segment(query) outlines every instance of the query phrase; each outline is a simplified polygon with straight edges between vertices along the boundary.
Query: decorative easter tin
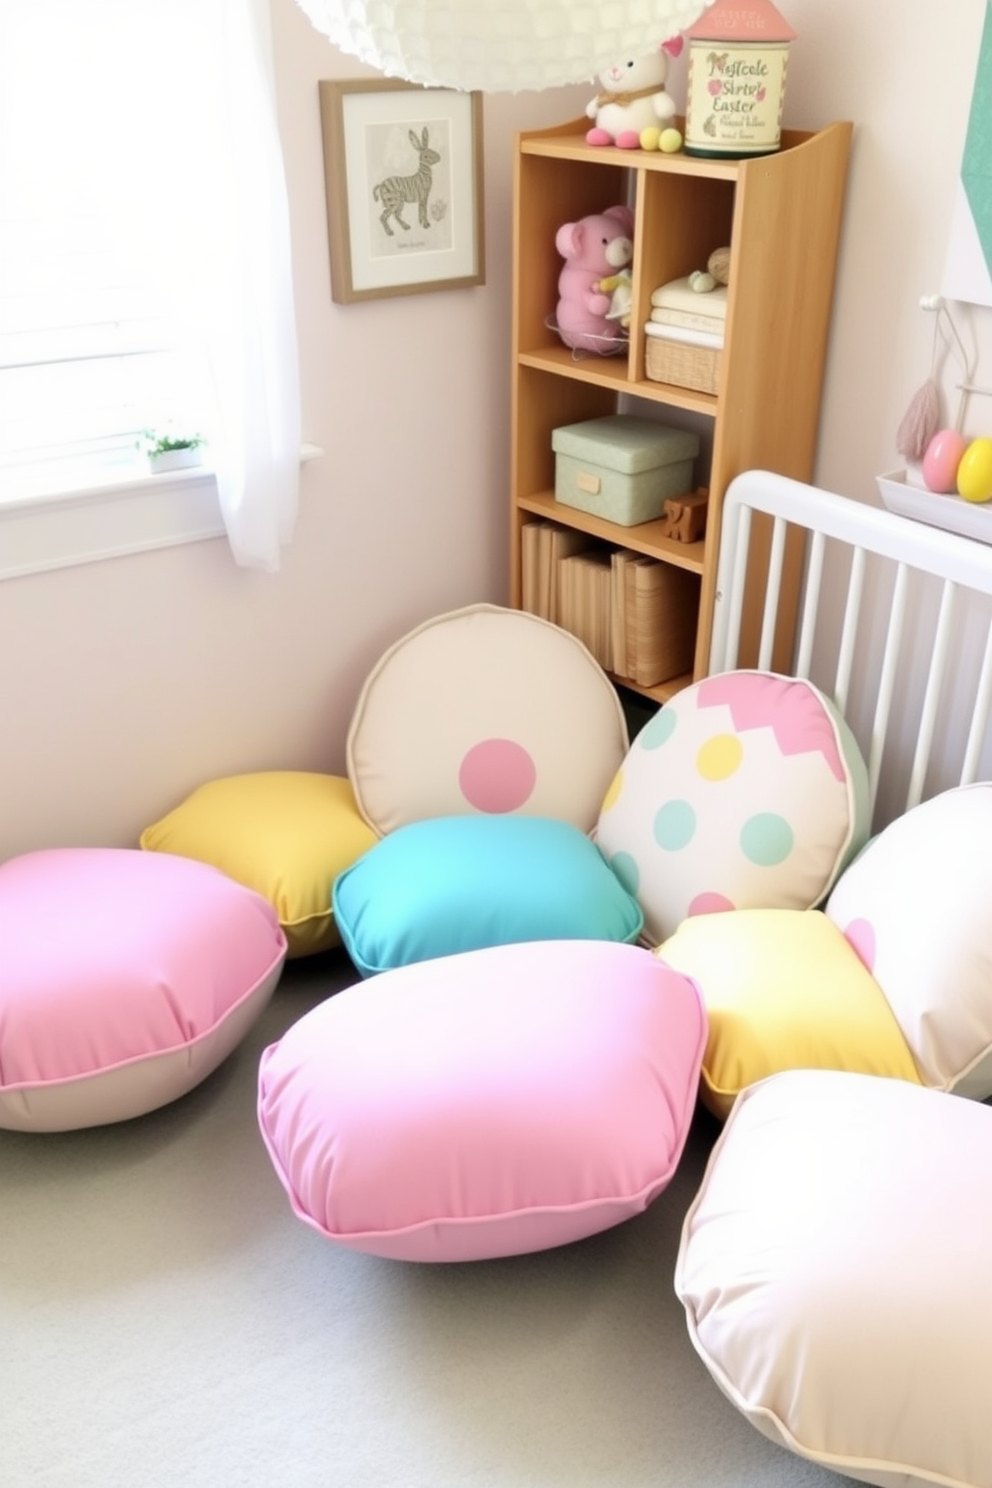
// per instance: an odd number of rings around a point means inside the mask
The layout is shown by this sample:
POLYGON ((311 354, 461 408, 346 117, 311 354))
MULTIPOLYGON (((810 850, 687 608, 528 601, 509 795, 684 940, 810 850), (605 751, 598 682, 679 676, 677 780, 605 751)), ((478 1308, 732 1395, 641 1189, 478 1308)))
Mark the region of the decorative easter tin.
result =
POLYGON ((796 34, 769 0, 716 0, 685 33, 688 45, 685 151, 690 156, 741 158, 775 152, 780 147, 782 114, 790 43, 796 34))

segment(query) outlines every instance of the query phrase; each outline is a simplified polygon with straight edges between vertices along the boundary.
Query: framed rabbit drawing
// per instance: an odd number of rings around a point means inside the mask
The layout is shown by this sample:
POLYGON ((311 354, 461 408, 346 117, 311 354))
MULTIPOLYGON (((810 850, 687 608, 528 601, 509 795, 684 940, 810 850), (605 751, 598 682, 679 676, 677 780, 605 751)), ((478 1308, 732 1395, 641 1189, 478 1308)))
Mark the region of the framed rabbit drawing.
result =
POLYGON ((319 82, 333 301, 345 303, 386 296, 474 286, 484 282, 482 94, 421 87, 389 79, 319 82))

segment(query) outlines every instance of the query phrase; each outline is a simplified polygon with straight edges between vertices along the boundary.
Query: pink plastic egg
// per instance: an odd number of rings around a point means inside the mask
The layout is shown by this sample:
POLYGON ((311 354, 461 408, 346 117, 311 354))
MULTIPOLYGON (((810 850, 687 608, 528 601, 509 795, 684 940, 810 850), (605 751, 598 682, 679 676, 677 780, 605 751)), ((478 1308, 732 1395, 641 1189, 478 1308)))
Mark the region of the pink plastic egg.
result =
POLYGON ((922 474, 925 485, 933 493, 949 494, 956 490, 957 469, 967 447, 967 441, 956 429, 943 429, 935 434, 928 445, 922 463, 922 474))

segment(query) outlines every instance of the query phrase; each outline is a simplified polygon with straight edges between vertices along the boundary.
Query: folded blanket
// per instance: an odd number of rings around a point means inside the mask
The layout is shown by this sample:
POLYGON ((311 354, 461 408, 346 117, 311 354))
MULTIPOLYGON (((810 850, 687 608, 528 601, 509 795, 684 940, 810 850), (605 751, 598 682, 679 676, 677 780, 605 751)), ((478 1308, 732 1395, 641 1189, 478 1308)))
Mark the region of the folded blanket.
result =
POLYGON ((721 350, 724 343, 722 328, 718 333, 714 333, 676 326, 658 324, 652 321, 645 325, 645 334, 657 338, 708 349, 721 350))
POLYGON ((684 277, 669 282, 655 289, 651 296, 651 308, 666 309, 691 314, 701 314, 725 319, 728 293, 727 286, 718 284, 714 289, 700 293, 689 288, 689 277, 684 277))

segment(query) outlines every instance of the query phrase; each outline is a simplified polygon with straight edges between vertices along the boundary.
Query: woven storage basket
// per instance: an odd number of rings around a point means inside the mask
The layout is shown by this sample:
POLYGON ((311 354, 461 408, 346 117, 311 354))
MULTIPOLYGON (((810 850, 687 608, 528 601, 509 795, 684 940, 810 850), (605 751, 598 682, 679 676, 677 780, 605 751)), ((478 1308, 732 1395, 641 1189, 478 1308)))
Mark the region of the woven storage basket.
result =
POLYGON ((719 390, 721 351, 698 347, 669 340, 658 335, 647 335, 646 340, 646 374, 648 379, 690 389, 716 394, 719 390))

